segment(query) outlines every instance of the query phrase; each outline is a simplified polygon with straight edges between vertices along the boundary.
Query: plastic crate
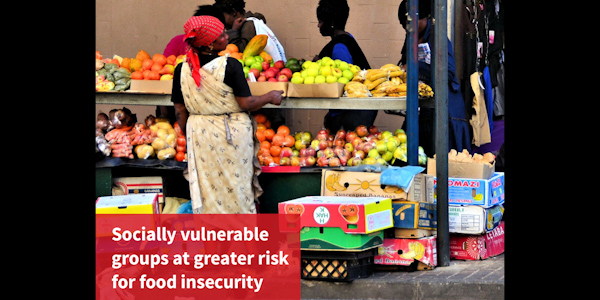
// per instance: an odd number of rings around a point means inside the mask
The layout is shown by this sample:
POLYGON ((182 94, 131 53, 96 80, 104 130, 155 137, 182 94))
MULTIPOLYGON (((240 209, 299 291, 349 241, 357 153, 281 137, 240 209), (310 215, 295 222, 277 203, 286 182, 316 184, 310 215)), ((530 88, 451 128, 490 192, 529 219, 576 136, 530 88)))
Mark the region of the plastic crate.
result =
POLYGON ((357 252, 333 251, 301 251, 301 279, 333 281, 351 281, 358 278, 364 278, 373 274, 374 270, 374 257, 377 252, 377 247, 363 251, 357 252))

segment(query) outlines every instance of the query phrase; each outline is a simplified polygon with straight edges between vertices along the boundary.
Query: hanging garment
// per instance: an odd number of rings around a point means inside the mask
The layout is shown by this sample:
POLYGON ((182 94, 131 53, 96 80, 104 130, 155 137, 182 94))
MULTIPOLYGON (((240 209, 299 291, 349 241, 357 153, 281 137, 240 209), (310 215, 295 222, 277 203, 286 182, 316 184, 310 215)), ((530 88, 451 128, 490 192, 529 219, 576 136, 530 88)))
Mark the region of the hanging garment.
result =
POLYGON ((258 141, 254 139, 255 121, 239 107, 231 88, 223 83, 228 55, 214 59, 200 68, 202 80, 199 89, 191 75, 189 65, 182 64, 181 87, 185 105, 189 113, 186 129, 186 136, 188 148, 188 174, 193 213, 227 214, 242 213, 256 213, 255 201, 262 193, 258 180, 260 169, 256 155, 259 148, 258 141))
POLYGON ((479 146, 491 142, 490 130, 485 100, 482 87, 480 86, 479 79, 482 73, 476 72, 470 76, 470 80, 471 86, 475 95, 473 99, 473 107, 475 112, 471 117, 470 123, 473 129, 473 135, 472 144, 479 146))

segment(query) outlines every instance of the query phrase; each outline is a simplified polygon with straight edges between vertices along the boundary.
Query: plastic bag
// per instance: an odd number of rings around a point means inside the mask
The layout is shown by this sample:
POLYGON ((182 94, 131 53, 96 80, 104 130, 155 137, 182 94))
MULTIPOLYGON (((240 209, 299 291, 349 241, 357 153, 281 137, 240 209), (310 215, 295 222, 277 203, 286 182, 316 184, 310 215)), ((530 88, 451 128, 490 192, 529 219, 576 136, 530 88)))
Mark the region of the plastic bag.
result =
POLYGON ((283 47, 275 35, 267 25, 262 20, 252 17, 246 18, 247 21, 253 21, 254 27, 255 25, 255 30, 257 35, 262 34, 267 35, 268 39, 267 44, 264 49, 273 59, 273 63, 274 62, 281 60, 285 63, 287 62, 284 49, 283 47))
POLYGON ((422 172, 425 168, 417 166, 413 166, 397 167, 390 166, 381 173, 380 180, 381 185, 391 185, 399 187, 405 190, 409 188, 415 175, 422 172))

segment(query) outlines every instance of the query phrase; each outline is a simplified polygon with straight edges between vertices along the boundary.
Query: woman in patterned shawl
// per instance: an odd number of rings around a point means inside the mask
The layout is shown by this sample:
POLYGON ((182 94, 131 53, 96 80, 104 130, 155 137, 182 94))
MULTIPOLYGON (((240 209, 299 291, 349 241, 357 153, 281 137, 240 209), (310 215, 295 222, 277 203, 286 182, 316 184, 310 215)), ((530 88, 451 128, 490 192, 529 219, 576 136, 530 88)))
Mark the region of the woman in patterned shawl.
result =
POLYGON ((217 52, 224 50, 228 42, 228 37, 224 30, 224 26, 218 19, 211 16, 193 16, 184 25, 185 35, 184 39, 189 45, 185 61, 177 66, 174 73, 172 96, 177 121, 180 127, 185 130, 188 158, 188 176, 193 213, 217 214, 256 213, 255 202, 262 193, 257 176, 261 173, 256 155, 259 148, 255 137, 256 123, 249 113, 258 109, 269 103, 276 105, 281 105, 283 91, 273 91, 260 96, 252 96, 239 61, 226 55, 218 57, 217 52))

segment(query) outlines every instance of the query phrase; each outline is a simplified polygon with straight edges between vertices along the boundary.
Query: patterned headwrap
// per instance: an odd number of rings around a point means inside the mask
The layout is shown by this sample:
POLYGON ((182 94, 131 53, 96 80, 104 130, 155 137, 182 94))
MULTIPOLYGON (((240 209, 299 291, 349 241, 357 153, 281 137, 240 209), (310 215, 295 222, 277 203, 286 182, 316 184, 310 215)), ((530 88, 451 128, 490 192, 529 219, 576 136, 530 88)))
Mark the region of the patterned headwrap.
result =
POLYGON ((198 41, 200 46, 207 46, 217 39, 222 33, 224 29, 223 23, 213 16, 193 16, 185 23, 184 28, 185 34, 184 39, 188 44, 187 61, 191 69, 192 75, 198 87, 200 86, 201 79, 200 72, 200 64, 197 50, 191 45, 198 41))

